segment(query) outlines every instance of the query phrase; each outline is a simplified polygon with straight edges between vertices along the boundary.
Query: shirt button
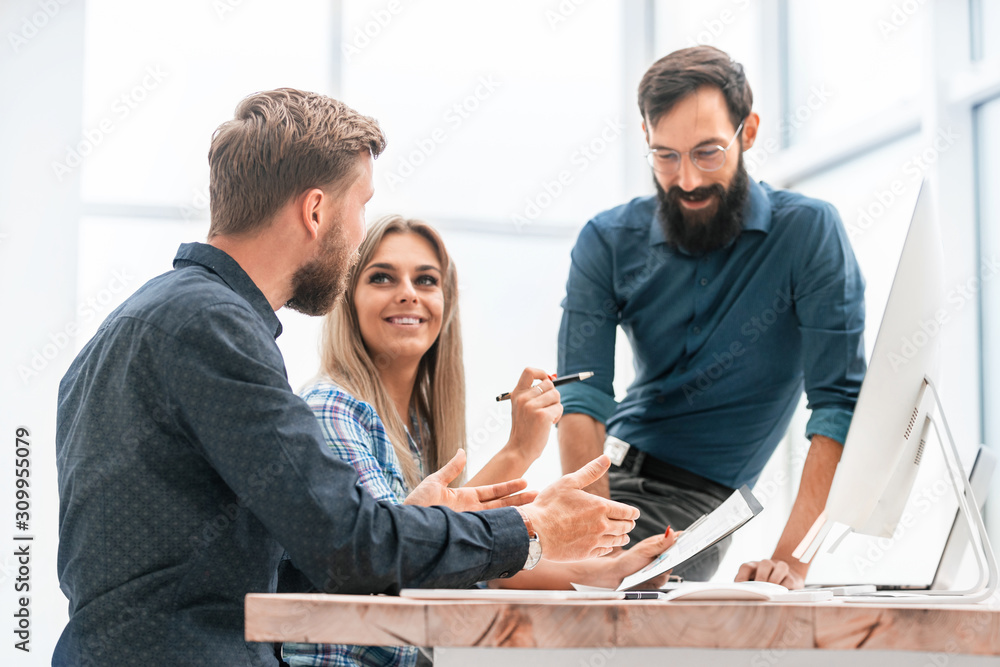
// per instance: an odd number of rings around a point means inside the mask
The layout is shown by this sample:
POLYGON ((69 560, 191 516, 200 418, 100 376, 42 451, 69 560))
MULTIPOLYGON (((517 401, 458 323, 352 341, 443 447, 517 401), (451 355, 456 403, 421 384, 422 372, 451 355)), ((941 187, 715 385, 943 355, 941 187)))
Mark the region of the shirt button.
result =
POLYGON ((707 278, 703 278, 699 281, 701 286, 706 286, 708 283, 709 282, 707 278))
POLYGON ((698 334, 701 332, 701 328, 698 326, 693 326, 691 332, 692 330, 692 333, 697 335, 698 334))
POLYGON ((504 571, 506 572, 501 573, 500 578, 507 578, 510 576, 510 572, 508 571, 504 571))

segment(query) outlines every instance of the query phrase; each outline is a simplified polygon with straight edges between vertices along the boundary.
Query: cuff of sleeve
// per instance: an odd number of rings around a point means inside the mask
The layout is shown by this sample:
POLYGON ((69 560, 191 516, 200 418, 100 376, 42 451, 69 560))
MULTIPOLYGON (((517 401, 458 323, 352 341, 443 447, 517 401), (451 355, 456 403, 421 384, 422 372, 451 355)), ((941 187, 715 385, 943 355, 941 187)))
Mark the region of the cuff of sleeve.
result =
POLYGON ((853 415, 851 410, 840 408, 819 408, 813 410, 810 418, 807 423, 806 434, 807 439, 811 439, 815 435, 821 435, 832 439, 842 444, 845 442, 847 434, 853 415))
POLYGON ((564 414, 575 413, 587 414, 602 423, 606 423, 616 409, 618 404, 613 397, 592 386, 588 386, 583 381, 563 386, 559 388, 561 402, 563 406, 564 414))
POLYGON ((528 558, 528 534, 521 513, 515 508, 505 508, 481 513, 489 522, 494 538, 491 560, 481 578, 486 580, 513 576, 523 568, 528 558))

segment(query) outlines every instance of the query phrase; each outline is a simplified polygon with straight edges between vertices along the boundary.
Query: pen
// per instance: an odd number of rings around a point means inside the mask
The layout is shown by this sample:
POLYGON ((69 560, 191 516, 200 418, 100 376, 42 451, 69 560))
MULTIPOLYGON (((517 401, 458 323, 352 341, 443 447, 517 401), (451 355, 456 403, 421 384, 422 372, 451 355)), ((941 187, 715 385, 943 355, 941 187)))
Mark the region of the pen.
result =
MULTIPOLYGON (((581 372, 561 377, 555 377, 550 375, 549 379, 551 379, 554 386, 559 386, 567 383, 585 380, 593 376, 595 373, 587 371, 588 372, 581 372)), ((509 392, 506 392, 496 397, 496 401, 500 401, 509 400, 511 396, 509 392)))

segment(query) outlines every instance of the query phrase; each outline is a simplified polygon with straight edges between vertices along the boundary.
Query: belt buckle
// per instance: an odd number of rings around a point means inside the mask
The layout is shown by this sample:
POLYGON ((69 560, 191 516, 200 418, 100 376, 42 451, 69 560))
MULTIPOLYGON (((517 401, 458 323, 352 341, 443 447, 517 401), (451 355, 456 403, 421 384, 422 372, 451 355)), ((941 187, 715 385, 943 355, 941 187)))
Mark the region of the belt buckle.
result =
POLYGON ((631 446, 626 442, 613 436, 607 436, 604 445, 604 454, 610 458, 612 464, 620 467, 624 461, 631 446))

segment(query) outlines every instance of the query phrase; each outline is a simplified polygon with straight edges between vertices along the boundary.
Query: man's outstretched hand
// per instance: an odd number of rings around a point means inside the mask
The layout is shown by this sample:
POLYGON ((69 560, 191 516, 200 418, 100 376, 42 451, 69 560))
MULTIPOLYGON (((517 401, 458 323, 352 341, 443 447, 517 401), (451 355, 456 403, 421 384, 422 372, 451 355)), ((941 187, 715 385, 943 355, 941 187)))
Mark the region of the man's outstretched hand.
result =
POLYGON ((522 479, 517 479, 497 484, 484 486, 453 488, 448 486, 464 469, 466 462, 466 455, 463 449, 459 449, 451 460, 440 469, 428 476, 406 497, 404 504, 426 506, 444 505, 455 511, 475 511, 528 504, 535 499, 537 492, 517 493, 526 489, 527 483, 522 479))
POLYGON ((573 561, 608 554, 616 547, 627 544, 629 540, 627 533, 633 529, 640 512, 636 508, 600 497, 582 490, 602 476, 611 465, 607 456, 601 455, 575 472, 566 475, 540 492, 534 502, 518 509, 530 519, 533 527, 538 534, 544 558, 554 561, 573 561))

